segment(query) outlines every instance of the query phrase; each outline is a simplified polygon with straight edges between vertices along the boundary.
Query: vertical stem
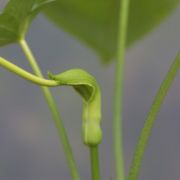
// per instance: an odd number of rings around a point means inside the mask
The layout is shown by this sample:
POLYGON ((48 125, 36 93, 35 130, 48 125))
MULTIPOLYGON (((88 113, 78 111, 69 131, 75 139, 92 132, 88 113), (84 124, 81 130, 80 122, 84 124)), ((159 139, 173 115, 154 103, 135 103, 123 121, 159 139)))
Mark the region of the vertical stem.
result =
POLYGON ((116 175, 116 179, 119 180, 123 180, 125 179, 124 174, 124 167, 123 152, 122 131, 122 105, 123 91, 122 93, 123 87, 123 82, 125 54, 126 44, 127 28, 128 18, 129 0, 121 0, 120 3, 119 11, 118 30, 117 52, 116 72, 115 83, 115 90, 114 95, 115 93, 114 106, 114 122, 113 126, 114 138, 115 161, 116 175))
MULTIPOLYGON (((59 114, 57 106, 55 102, 49 89, 50 88, 45 87, 41 87, 50 110, 57 130, 60 138, 63 145, 67 160, 73 180, 80 180, 79 174, 76 165, 73 155, 68 139, 67 134, 62 121, 59 114)), ((40 77, 44 77, 43 76, 38 64, 37 63, 34 56, 25 40, 20 40, 19 43, 30 64, 35 74, 40 77)))
POLYGON ((180 70, 180 52, 179 52, 175 60, 171 66, 165 78, 161 84, 161 85, 156 95, 153 103, 151 107, 148 115, 145 122, 144 126, 142 130, 137 144, 136 147, 130 169, 129 174, 127 179, 130 180, 137 180, 138 178, 139 173, 142 161, 148 141, 150 137, 154 123, 162 105, 167 94, 167 93, 172 85, 173 81, 175 78, 177 74, 178 70, 180 70))
POLYGON ((92 180, 100 180, 100 176, 99 163, 99 157, 98 150, 98 146, 94 146, 96 147, 90 147, 90 152, 91 166, 91 172, 92 180))

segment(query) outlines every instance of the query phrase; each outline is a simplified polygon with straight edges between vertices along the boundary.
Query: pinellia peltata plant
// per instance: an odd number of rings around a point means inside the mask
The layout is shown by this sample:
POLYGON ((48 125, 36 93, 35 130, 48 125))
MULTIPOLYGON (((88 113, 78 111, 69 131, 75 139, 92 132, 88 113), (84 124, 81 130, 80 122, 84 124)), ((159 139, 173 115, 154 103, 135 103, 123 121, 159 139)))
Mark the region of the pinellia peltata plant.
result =
MULTIPOLYGON (((40 68, 26 40, 26 35, 31 23, 39 12, 43 12, 47 18, 85 42, 98 53, 103 61, 108 62, 112 59, 116 59, 116 72, 114 92, 114 107, 113 128, 114 150, 115 168, 116 180, 125 180, 124 165, 124 159, 122 141, 122 109, 123 87, 125 56, 126 48, 147 33, 169 14, 178 5, 179 0, 142 1, 138 0, 104 1, 103 0, 93 1, 75 0, 77 1, 67 0, 9 0, 0 16, 0 46, 8 45, 16 42, 22 49, 29 63, 33 70, 33 74, 27 71, 2 57, 0 59, 0 66, 21 77, 41 87, 43 93, 50 110, 66 156, 72 179, 77 180, 81 179, 68 138, 67 133, 59 114, 58 109, 50 90, 50 87, 59 86, 71 86, 79 94, 83 102, 82 125, 82 142, 90 149, 91 173, 92 180, 100 180, 99 154, 98 147, 103 137, 103 133, 101 127, 101 90, 95 78, 84 70, 77 68, 66 71, 56 75, 50 72, 48 74, 48 78, 44 78, 40 68)), ((148 114, 137 144, 132 162, 127 178, 129 180, 137 180, 139 173, 144 153, 155 121, 162 104, 180 67, 180 54, 178 54, 171 66, 159 89, 148 114)))

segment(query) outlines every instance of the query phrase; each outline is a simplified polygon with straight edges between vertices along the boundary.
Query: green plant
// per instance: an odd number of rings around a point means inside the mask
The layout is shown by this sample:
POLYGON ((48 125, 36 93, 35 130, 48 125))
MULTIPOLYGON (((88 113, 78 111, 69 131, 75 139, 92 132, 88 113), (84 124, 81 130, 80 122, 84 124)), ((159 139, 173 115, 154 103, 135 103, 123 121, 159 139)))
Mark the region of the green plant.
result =
MULTIPOLYGON (((117 60, 116 65, 116 73, 114 99, 114 147, 116 163, 116 176, 117 180, 125 180, 122 138, 122 104, 124 64, 126 45, 130 46, 132 43, 140 38, 149 31, 174 9, 180 0, 142 1, 138 0, 130 2, 128 0, 114 1, 105 1, 100 0, 96 2, 78 0, 74 1, 68 0, 60 1, 62 0, 10 0, 0 16, 0 46, 7 45, 13 43, 18 43, 21 47, 29 62, 35 74, 30 73, 0 57, 0 65, 12 72, 40 86, 44 94, 50 109, 66 155, 72 178, 75 180, 79 180, 80 176, 78 171, 68 139, 55 102, 48 87, 66 85, 71 86, 82 96, 84 105, 83 110, 83 115, 82 132, 83 142, 90 148, 92 177, 93 180, 100 180, 98 150, 98 146, 102 138, 102 134, 100 125, 101 119, 101 95, 99 87, 95 79, 89 74, 83 70, 79 69, 75 69, 67 71, 58 75, 49 74, 49 79, 44 79, 40 69, 25 39, 26 34, 32 21, 42 8, 44 13, 53 21, 82 40, 98 52, 103 59, 107 62, 115 56, 117 60), (153 14, 147 12, 147 8, 155 10, 153 14)), ((150 136, 153 125, 162 103, 180 67, 180 55, 178 54, 159 90, 152 106, 139 139, 127 180, 134 180, 138 179, 138 175, 146 145, 150 136)))

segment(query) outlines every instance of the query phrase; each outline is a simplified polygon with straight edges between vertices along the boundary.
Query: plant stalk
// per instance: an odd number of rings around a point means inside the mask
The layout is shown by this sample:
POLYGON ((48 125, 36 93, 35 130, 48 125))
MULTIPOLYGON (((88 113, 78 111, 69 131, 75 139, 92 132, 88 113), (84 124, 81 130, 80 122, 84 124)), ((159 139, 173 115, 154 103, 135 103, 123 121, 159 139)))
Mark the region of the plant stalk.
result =
POLYGON ((116 72, 115 77, 115 81, 114 102, 114 116, 113 127, 114 137, 115 163, 116 179, 119 180, 123 180, 125 179, 124 170, 123 147, 122 128, 122 109, 123 89, 123 82, 124 70, 125 52, 126 46, 128 17, 129 5, 129 0, 121 0, 120 3, 119 11, 118 28, 117 52, 116 72))
POLYGON ((169 90, 172 85, 173 81, 175 78, 179 69, 180 69, 180 52, 179 52, 175 60, 171 66, 165 78, 161 84, 161 85, 156 95, 145 122, 144 126, 142 130, 137 144, 136 147, 130 169, 129 174, 127 179, 130 180, 137 180, 141 166, 143 157, 145 152, 146 147, 148 143, 152 130, 154 124, 157 116, 163 103, 166 96, 169 90))
MULTIPOLYGON (((73 180, 80 180, 80 177, 78 171, 73 155, 69 142, 66 131, 64 127, 63 123, 60 117, 57 106, 49 89, 50 88, 45 87, 41 87, 42 90, 48 105, 52 115, 56 129, 57 129, 59 137, 60 138, 64 148, 64 152, 65 152, 69 168, 70 168, 71 175, 73 180)), ((43 76, 39 66, 37 63, 35 58, 32 53, 30 48, 27 43, 24 39, 23 39, 19 41, 19 43, 21 47, 31 66, 33 70, 36 75, 43 78, 43 76)))
POLYGON ((59 86, 59 82, 58 82, 54 80, 45 79, 37 76, 25 70, 10 62, 1 57, 0 58, 0 66, 1 66, 6 69, 13 73, 14 73, 22 78, 27 79, 25 80, 31 81, 31 82, 41 86, 46 86, 50 87, 59 86))
POLYGON ((98 146, 94 146, 90 147, 90 152, 91 166, 91 172, 92 180, 100 180, 100 176, 99 161, 98 146))

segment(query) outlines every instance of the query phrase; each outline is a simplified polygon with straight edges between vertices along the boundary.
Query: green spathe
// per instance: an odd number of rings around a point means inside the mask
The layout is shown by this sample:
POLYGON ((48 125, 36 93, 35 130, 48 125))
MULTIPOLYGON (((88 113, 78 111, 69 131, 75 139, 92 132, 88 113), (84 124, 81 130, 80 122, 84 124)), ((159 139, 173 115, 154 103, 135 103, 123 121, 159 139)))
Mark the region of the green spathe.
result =
POLYGON ((101 119, 101 96, 99 87, 94 77, 85 71, 80 69, 73 69, 64 72, 58 75, 53 75, 49 73, 50 80, 51 79, 55 80, 59 82, 59 85, 66 85, 71 86, 82 96, 83 100, 83 119, 82 132, 83 140, 85 144, 90 146, 94 146, 98 145, 101 141, 102 137, 102 133, 100 125, 101 119))

